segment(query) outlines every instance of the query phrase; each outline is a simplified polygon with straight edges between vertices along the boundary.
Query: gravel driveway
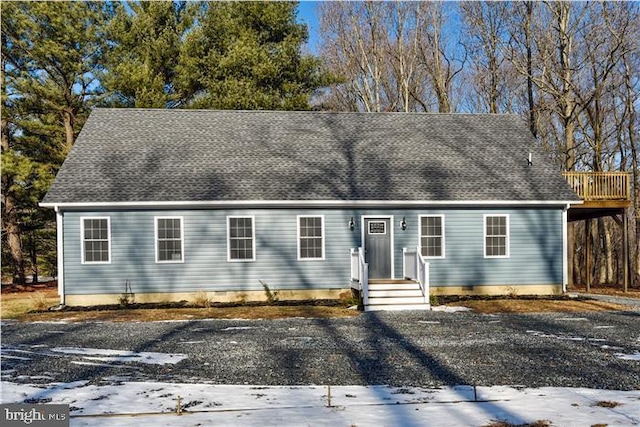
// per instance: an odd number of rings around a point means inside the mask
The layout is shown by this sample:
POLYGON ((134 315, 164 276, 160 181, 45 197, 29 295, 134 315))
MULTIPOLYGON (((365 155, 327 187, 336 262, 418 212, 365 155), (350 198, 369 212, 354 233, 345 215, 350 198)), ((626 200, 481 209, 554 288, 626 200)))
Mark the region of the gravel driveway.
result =
POLYGON ((623 312, 517 315, 491 315, 433 312, 367 313, 348 319, 220 320, 177 322, 123 323, 30 323, 2 322, 2 381, 42 383, 88 380, 94 384, 116 383, 120 381, 150 381, 196 383, 274 385, 311 384, 355 385, 379 384, 433 387, 458 384, 495 385, 520 385, 529 387, 560 386, 626 390, 640 389, 640 361, 636 357, 640 349, 640 311, 623 312), (59 347, 71 347, 179 354, 188 356, 178 363, 156 364, 123 361, 107 362, 100 358, 60 352, 59 347))

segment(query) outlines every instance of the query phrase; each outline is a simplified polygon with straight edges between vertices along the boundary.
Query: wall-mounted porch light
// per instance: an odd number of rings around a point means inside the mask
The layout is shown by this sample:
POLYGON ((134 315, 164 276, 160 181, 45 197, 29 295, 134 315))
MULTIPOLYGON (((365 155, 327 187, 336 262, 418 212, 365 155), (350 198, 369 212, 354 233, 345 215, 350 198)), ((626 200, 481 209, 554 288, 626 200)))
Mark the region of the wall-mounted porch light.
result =
POLYGON ((406 230, 407 226, 407 223, 405 218, 404 216, 400 222, 400 226, 402 230, 406 230))
POLYGON ((355 228, 355 222, 353 217, 352 216, 348 223, 348 226, 351 231, 353 231, 355 228))

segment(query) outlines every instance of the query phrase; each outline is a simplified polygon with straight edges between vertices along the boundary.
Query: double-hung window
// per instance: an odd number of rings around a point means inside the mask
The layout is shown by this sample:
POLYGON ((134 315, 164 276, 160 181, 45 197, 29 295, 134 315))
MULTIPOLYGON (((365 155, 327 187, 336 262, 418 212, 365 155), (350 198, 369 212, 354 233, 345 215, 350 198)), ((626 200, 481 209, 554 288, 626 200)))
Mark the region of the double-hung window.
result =
POLYGON ((184 241, 183 234, 183 221, 182 217, 155 217, 156 249, 156 262, 161 263, 174 263, 183 262, 183 245, 184 241))
POLYGON ((298 260, 324 260, 324 222, 322 216, 298 216, 298 260))
POLYGON ((422 256, 426 258, 445 258, 445 252, 444 215, 436 215, 432 216, 420 216, 420 243, 422 256))
POLYGON ((111 258, 110 254, 111 248, 110 233, 110 217, 82 217, 81 222, 82 248, 82 264, 110 263, 111 258))
POLYGON ((484 215, 484 250, 485 258, 509 258, 509 215, 484 215))
POLYGON ((227 219, 228 241, 228 261, 255 261, 255 234, 254 217, 250 216, 229 216, 227 219))

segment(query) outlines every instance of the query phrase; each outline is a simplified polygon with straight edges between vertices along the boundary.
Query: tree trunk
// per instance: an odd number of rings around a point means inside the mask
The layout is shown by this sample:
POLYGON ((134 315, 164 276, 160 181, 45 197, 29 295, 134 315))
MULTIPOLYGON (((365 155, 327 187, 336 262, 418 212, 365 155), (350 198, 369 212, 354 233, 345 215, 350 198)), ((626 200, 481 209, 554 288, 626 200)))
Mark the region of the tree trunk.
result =
POLYGON ((21 232, 15 203, 10 194, 3 194, 4 218, 6 236, 11 255, 12 277, 13 284, 25 284, 25 268, 23 251, 21 239, 21 232))
MULTIPOLYGON (((21 233, 16 205, 13 195, 9 189, 10 185, 10 177, 5 174, 2 174, 1 182, 2 188, 3 225, 11 255, 12 277, 13 284, 25 284, 25 273, 24 258, 21 240, 21 233)), ((0 144, 2 153, 8 152, 10 148, 9 138, 9 124, 7 119, 4 115, 6 110, 1 118, 0 129, 0 144)), ((0 78, 5 88, 4 81, 5 76, 4 73, 5 64, 4 55, 2 55, 2 62, 0 66, 0 78)))
POLYGON ((65 156, 69 153, 74 143, 75 138, 74 133, 74 129, 75 115, 72 109, 68 106, 63 113, 63 119, 65 131, 66 140, 65 141, 65 156))
POLYGON ((525 39, 526 47, 526 53, 527 61, 526 59, 527 75, 527 93, 529 112, 529 123, 531 132, 536 139, 537 137, 537 124, 535 110, 535 106, 533 88, 533 66, 532 53, 531 30, 532 21, 533 5, 531 1, 525 1, 526 13, 525 39))

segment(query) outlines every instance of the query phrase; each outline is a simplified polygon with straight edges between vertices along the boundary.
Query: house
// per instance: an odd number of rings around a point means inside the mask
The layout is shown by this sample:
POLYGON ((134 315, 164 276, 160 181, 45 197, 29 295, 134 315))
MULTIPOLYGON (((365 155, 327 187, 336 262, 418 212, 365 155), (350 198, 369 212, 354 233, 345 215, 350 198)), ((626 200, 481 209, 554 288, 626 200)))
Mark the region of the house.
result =
POLYGON ((567 280, 566 231, 568 207, 580 201, 531 135, 525 122, 513 115, 499 115, 123 109, 97 109, 92 112, 42 205, 57 212, 59 291, 63 305, 115 304, 124 292, 134 294, 136 302, 193 299, 196 292, 205 292, 217 301, 264 299, 263 283, 282 298, 332 298, 353 287, 362 292, 367 309, 428 308, 429 294, 560 294, 567 280))

